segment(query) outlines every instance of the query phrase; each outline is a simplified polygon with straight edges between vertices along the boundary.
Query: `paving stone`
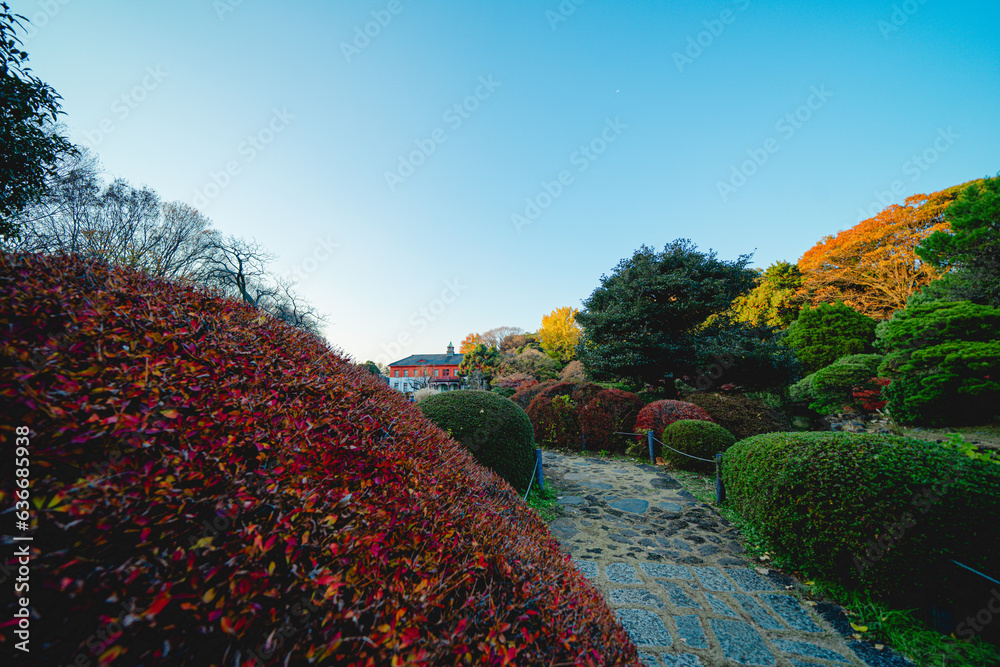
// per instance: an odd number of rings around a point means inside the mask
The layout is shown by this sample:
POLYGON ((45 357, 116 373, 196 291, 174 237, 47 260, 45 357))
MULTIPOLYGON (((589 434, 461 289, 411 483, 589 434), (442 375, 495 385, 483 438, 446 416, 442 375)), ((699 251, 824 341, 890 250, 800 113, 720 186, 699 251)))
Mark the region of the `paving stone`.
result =
POLYGON ((609 533, 608 538, 616 542, 623 544, 630 545, 632 544, 632 540, 618 532, 613 533, 609 533))
POLYGON ((732 593, 733 597, 740 603, 743 608, 757 624, 766 629, 776 629, 781 630, 786 629, 778 621, 769 614, 765 608, 749 595, 741 593, 732 593))
POLYGON ((742 621, 735 621, 720 619, 710 619, 709 622, 726 658, 741 665, 756 665, 769 667, 776 664, 776 659, 767 648, 760 636, 751 626, 742 621))
POLYGON ((772 641, 777 648, 786 653, 790 653, 812 658, 816 658, 838 662, 846 664, 850 664, 849 660, 835 651, 806 642, 783 639, 772 639, 772 641))
POLYGON ((574 560, 574 563, 584 576, 591 580, 595 580, 599 577, 597 561, 587 560, 574 560))
POLYGON ((661 664, 657 658, 656 654, 639 651, 638 656, 642 664, 648 667, 659 667, 661 664))
POLYGON ((677 584, 667 581, 660 581, 659 583, 667 593, 671 602, 675 607, 700 609, 701 607, 698 603, 688 596, 684 590, 677 584))
POLYGON ((679 488, 680 484, 671 478, 655 477, 649 481, 650 486, 657 489, 661 489, 665 490, 670 489, 675 489, 679 488))
POLYGON ((821 628, 812 620, 808 613, 798 600, 791 596, 770 594, 760 596, 791 628, 807 632, 823 632, 821 628))
POLYGON ((622 511, 637 514, 643 514, 649 509, 649 502, 641 499, 633 499, 629 499, 617 500, 608 504, 613 508, 622 511))
POLYGON ((617 606, 629 606, 640 605, 662 609, 667 608, 662 599, 647 590, 634 588, 627 589, 612 589, 608 591, 608 599, 611 604, 617 606))
POLYGON ((745 591, 772 591, 776 588, 771 582, 748 568, 731 568, 725 570, 725 573, 734 580, 741 589, 745 591))
POLYGON ((606 565, 605 572, 609 581, 618 584, 639 584, 643 583, 635 571, 634 566, 628 563, 619 562, 606 565))
POLYGON ((702 667, 703 664, 698 656, 693 654, 684 653, 682 654, 660 654, 663 664, 667 667, 702 667))
POLYGON ((694 648, 708 648, 707 640, 703 629, 699 621, 699 617, 694 615, 685 615, 681 616, 674 616, 674 620, 677 626, 678 633, 681 640, 685 645, 694 648))
POLYGON ((705 588, 712 591, 731 591, 736 590, 732 583, 727 580, 718 568, 710 567, 697 567, 693 568, 698 579, 705 588))
POLYGON ((580 481, 577 484, 584 487, 599 490, 610 490, 614 487, 611 484, 602 482, 580 481))
POLYGON ((578 481, 585 480, 589 479, 589 475, 582 473, 571 473, 564 475, 563 479, 567 481, 578 481))
POLYGON ((679 539, 673 539, 673 546, 684 551, 693 552, 692 547, 683 541, 679 539))
POLYGON ((577 496, 566 496, 557 500, 560 505, 581 505, 586 504, 586 500, 584 498, 577 496))
POLYGON ((704 593, 713 611, 718 614, 735 618, 739 618, 739 615, 725 602, 716 596, 709 593, 704 593))
POLYGON ((654 578, 677 579, 691 580, 692 576, 689 568, 670 564, 656 564, 644 563, 639 566, 646 574, 654 578))
POLYGON ((672 502, 658 502, 655 506, 667 512, 674 513, 680 513, 682 510, 682 506, 680 503, 672 502))
POLYGON ((642 546, 652 547, 656 547, 658 543, 654 540, 649 538, 640 538, 637 543, 642 546))
POLYGON ((557 537, 568 540, 576 535, 578 531, 574 521, 572 519, 563 517, 556 520, 549 524, 550 529, 557 537))
POLYGON ((641 646, 671 646, 673 639, 662 620, 655 613, 642 609, 618 609, 616 614, 636 645, 641 646))

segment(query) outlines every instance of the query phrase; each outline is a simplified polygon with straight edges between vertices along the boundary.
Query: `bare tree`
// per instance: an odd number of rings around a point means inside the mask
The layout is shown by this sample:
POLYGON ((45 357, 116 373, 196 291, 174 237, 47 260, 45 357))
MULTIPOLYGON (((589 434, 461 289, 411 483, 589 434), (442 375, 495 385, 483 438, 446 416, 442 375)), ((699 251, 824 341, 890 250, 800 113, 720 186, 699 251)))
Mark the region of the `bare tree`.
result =
POLYGON ((226 238, 215 238, 208 242, 207 255, 203 261, 195 279, 220 289, 223 293, 240 298, 246 303, 254 306, 267 305, 267 300, 276 298, 280 290, 266 269, 266 265, 272 261, 275 257, 254 240, 249 241, 233 236, 226 238))
POLYGON ((280 280, 276 283, 278 292, 266 309, 275 317, 295 327, 304 329, 318 335, 321 325, 327 321, 312 305, 305 302, 294 290, 294 281, 280 280))
POLYGON ((479 335, 479 342, 499 350, 503 350, 508 339, 515 336, 524 334, 524 330, 517 327, 505 326, 501 326, 489 330, 479 335))

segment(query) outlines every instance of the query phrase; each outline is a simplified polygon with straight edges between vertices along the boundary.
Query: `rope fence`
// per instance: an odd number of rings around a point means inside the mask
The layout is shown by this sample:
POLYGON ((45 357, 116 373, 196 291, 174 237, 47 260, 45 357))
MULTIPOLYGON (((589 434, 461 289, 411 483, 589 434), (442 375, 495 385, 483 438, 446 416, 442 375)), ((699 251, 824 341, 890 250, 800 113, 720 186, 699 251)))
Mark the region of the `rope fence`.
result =
POLYGON ((655 454, 654 443, 658 443, 665 448, 689 458, 715 465, 716 479, 716 503, 721 505, 725 500, 725 489, 722 478, 722 453, 717 454, 714 460, 707 459, 691 455, 671 447, 654 437, 653 432, 649 431, 644 434, 640 433, 633 433, 615 432, 615 434, 640 437, 645 435, 647 439, 650 460, 655 466, 655 454))

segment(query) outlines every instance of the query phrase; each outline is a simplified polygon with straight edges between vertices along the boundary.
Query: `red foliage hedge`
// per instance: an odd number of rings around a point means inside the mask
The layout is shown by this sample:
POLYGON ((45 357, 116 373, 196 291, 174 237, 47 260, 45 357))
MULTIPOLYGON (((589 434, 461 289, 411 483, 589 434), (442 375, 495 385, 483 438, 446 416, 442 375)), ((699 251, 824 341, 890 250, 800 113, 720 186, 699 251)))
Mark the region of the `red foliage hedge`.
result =
POLYGON ((532 423, 536 442, 552 447, 582 450, 582 432, 579 417, 579 409, 603 389, 598 385, 590 383, 556 382, 545 386, 534 395, 526 411, 532 423))
MULTIPOLYGON (((33 635, 32 656, 56 664, 70 664, 78 657, 108 665, 301 664, 638 664, 635 648, 598 593, 570 563, 537 515, 517 501, 513 489, 422 417, 415 406, 314 338, 235 302, 79 259, 0 255, 0 397, 4 405, 0 433, 5 461, 14 460, 15 427, 29 427, 32 515, 30 602, 47 631, 33 635)), ((0 506, 13 508, 14 476, 6 476, 0 506)), ((1 643, 13 646, 12 626, 6 625, 1 643)), ((13 618, 14 602, 6 598, 5 617, 13 618)))
POLYGON ((517 390, 509 399, 513 401, 526 411, 535 397, 540 393, 553 385, 560 384, 559 380, 548 380, 543 382, 532 384, 526 384, 519 386, 517 390))
POLYGON ((628 437, 613 435, 617 432, 633 432, 638 414, 643 407, 643 400, 635 394, 623 390, 611 388, 597 393, 579 412, 580 425, 585 435, 588 449, 625 453, 628 437))
MULTIPOLYGON (((655 438, 660 438, 663 431, 669 424, 679 420, 700 420, 714 422, 715 420, 702 408, 692 403, 675 400, 660 400, 651 403, 642 408, 638 415, 635 425, 635 433, 642 433, 652 430, 655 438)), ((645 443, 647 438, 641 437, 638 442, 645 443)))

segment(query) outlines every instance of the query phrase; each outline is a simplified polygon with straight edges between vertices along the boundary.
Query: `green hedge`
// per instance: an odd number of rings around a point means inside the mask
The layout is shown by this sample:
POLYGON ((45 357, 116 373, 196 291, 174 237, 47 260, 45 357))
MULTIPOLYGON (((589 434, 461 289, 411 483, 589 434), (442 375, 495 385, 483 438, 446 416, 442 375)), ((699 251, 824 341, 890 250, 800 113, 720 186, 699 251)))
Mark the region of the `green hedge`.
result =
POLYGON ((815 432, 763 434, 741 441, 726 452, 723 476, 730 504, 750 522, 775 551, 798 570, 846 585, 865 587, 878 596, 917 591, 951 567, 947 561, 952 558, 987 572, 1000 572, 1000 534, 995 525, 1000 513, 1000 465, 973 459, 948 446, 899 436, 815 432))
POLYGON ((418 406, 425 416, 454 439, 464 444, 479 463, 493 470, 521 492, 526 489, 534 469, 535 461, 535 448, 532 425, 526 413, 517 405, 509 400, 488 392, 463 390, 439 393, 420 402, 418 406))
POLYGON ((862 410, 861 404, 853 395, 854 389, 859 387, 868 388, 872 379, 877 376, 879 366, 883 356, 876 354, 856 354, 842 357, 830 365, 819 370, 813 375, 809 389, 810 408, 821 414, 839 413, 848 410, 862 410))
POLYGON ((689 456, 714 461, 716 454, 724 452, 736 442, 735 437, 725 428, 717 424, 700 420, 678 420, 667 426, 662 435, 661 441, 666 445, 662 449, 662 454, 665 461, 679 468, 689 470, 714 470, 714 464, 696 460, 689 456), (690 455, 686 456, 674 451, 670 447, 690 455))

